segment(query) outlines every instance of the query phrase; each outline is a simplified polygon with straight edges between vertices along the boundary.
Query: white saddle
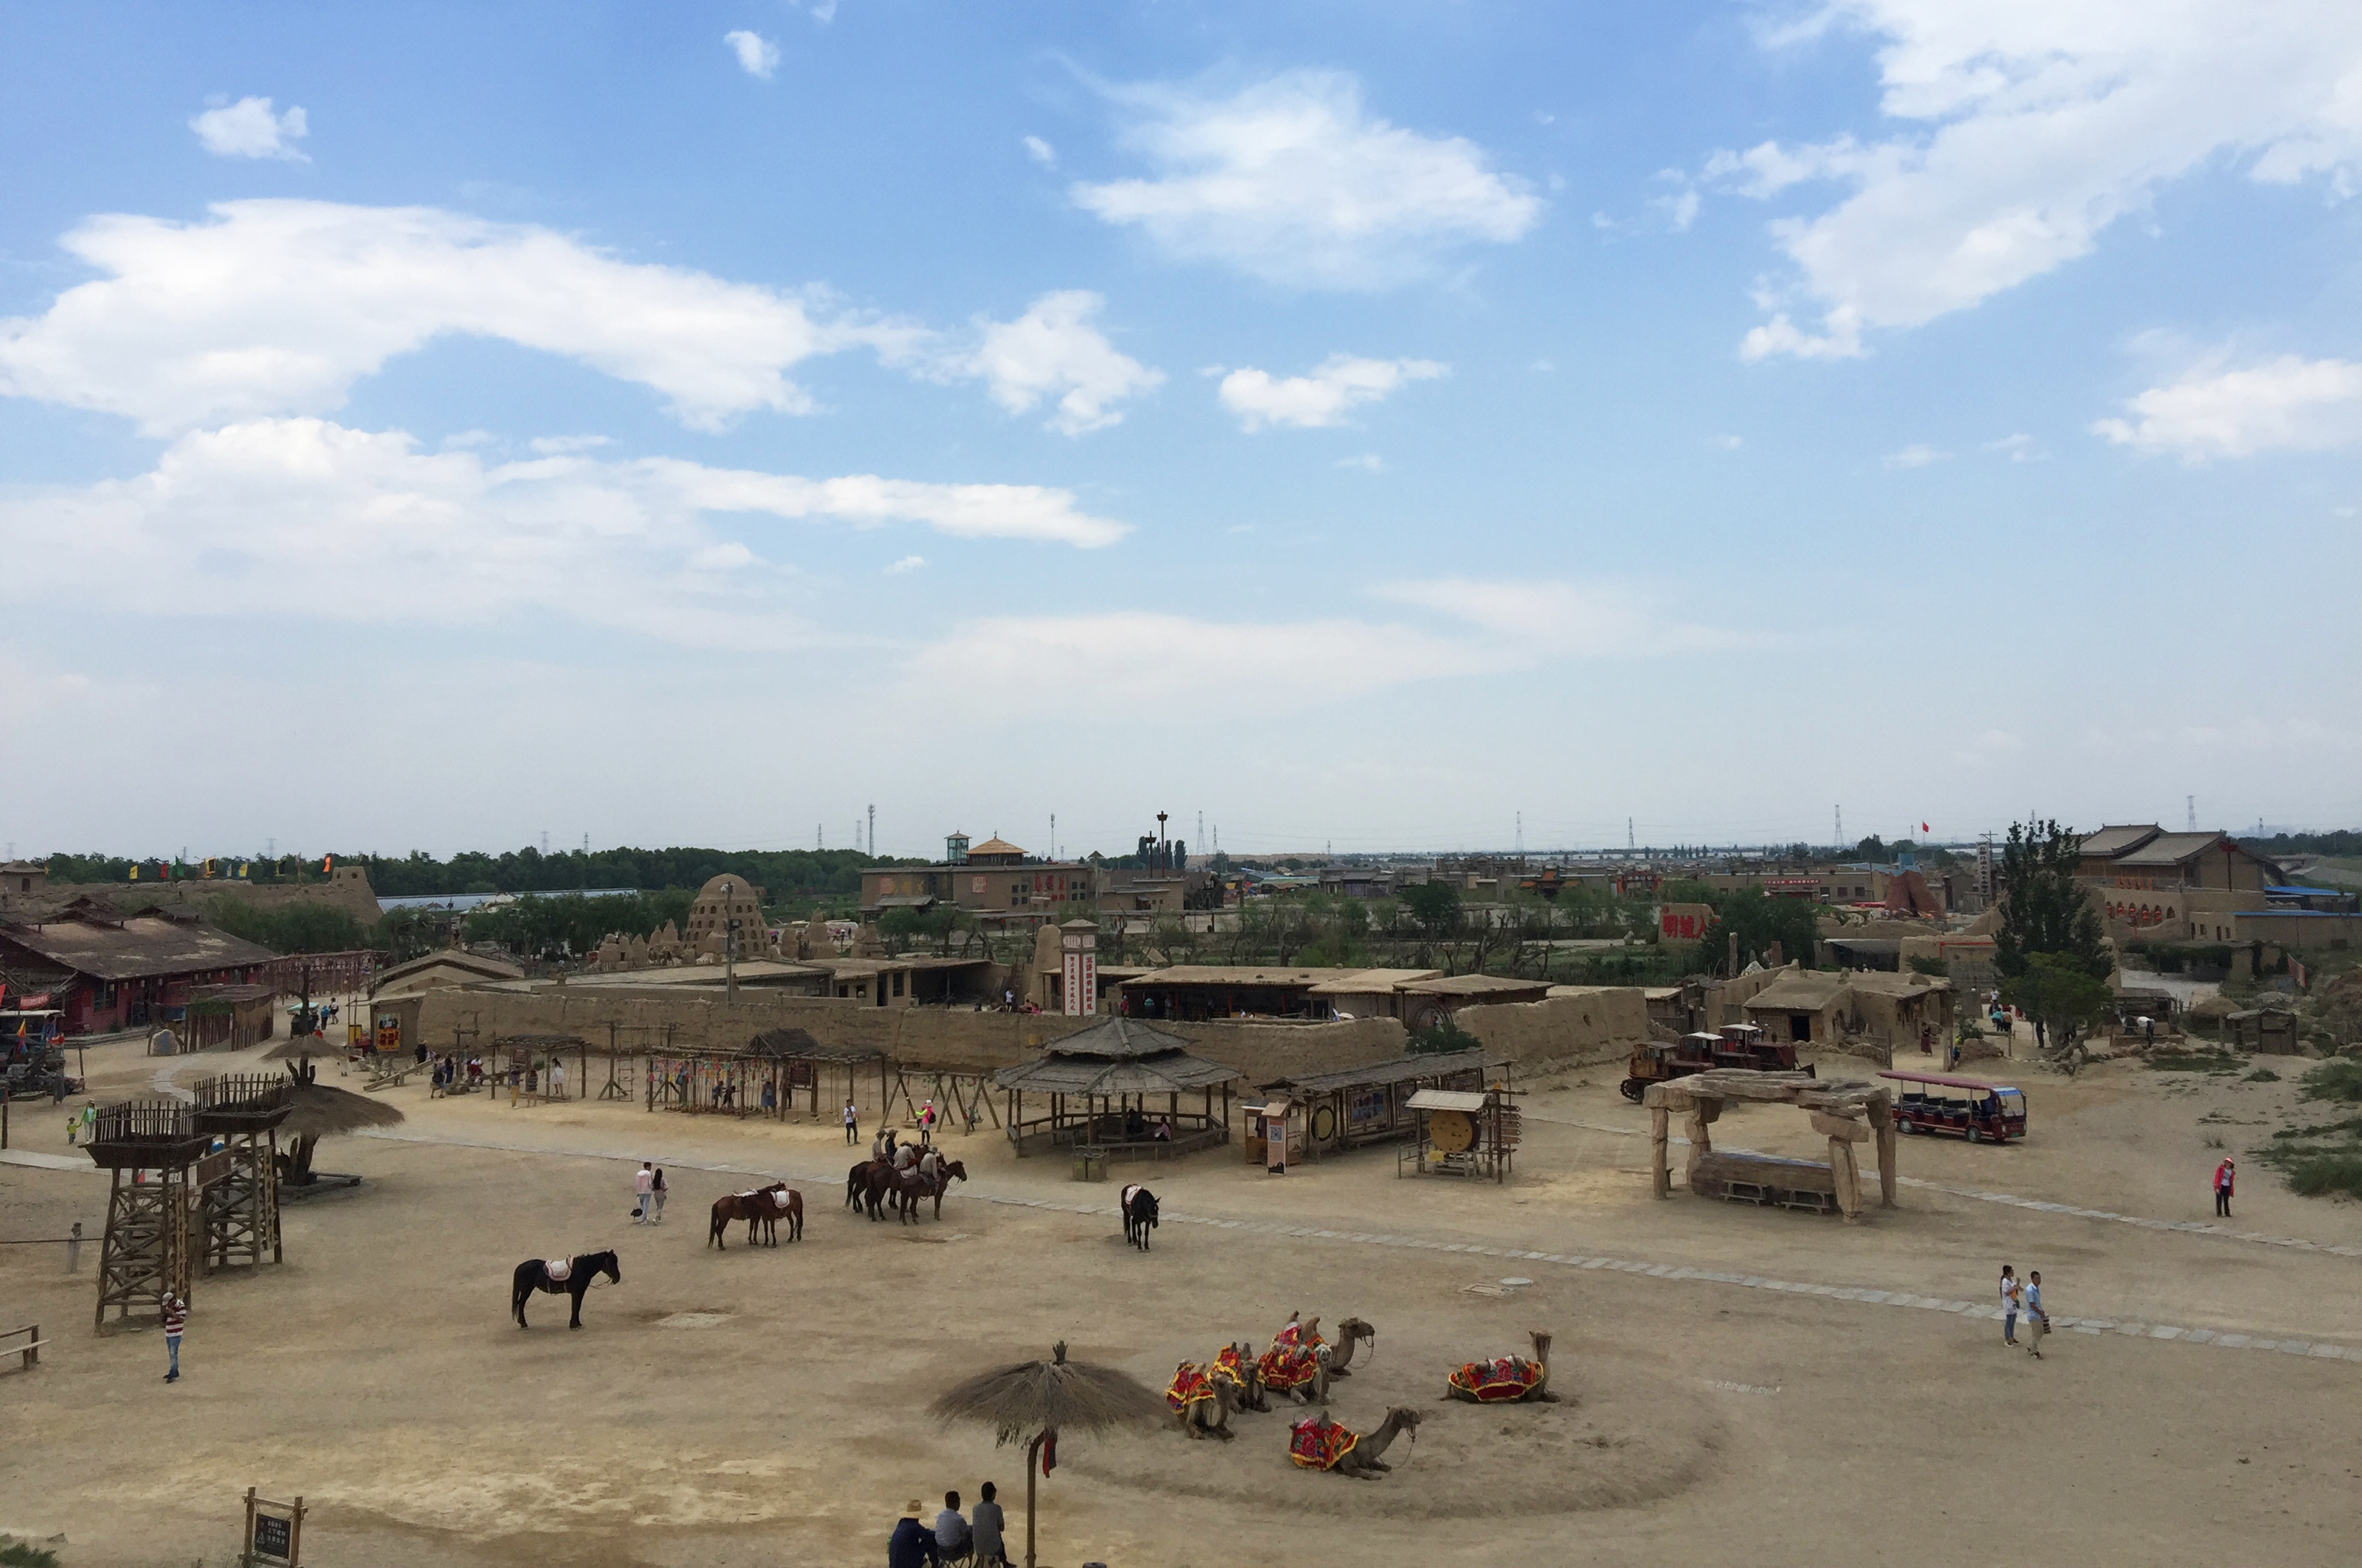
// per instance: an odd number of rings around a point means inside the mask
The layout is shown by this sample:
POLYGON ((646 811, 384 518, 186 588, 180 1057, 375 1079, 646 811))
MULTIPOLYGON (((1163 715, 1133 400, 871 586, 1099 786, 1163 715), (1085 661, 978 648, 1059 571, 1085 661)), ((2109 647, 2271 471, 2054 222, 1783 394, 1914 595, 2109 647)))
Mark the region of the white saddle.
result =
POLYGON ((769 1195, 777 1208, 783 1210, 789 1208, 792 1195, 788 1189, 779 1188, 771 1190, 769 1195))
POLYGON ((570 1278, 571 1267, 571 1258, 545 1260, 544 1267, 546 1276, 551 1283, 565 1283, 570 1278))

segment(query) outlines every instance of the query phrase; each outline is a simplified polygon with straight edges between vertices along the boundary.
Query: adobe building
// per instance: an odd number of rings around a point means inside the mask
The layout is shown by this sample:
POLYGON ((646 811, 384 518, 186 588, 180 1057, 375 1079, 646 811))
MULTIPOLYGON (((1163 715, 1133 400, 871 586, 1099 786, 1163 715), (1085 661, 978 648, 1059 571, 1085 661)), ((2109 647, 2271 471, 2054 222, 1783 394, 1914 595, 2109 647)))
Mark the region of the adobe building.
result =
POLYGON ((149 908, 124 916, 97 900, 81 899, 44 920, 0 922, 0 959, 28 996, 47 993, 49 1005, 62 1010, 68 1034, 85 1034, 180 1021, 199 988, 255 985, 265 981, 278 954, 218 930, 182 911, 149 908))
POLYGON ((1095 869, 1088 862, 1061 862, 1031 858, 1022 848, 996 835, 972 846, 964 832, 947 835, 944 860, 924 867, 877 867, 862 872, 861 914, 866 921, 892 909, 929 910, 946 904, 989 921, 1046 918, 1069 902, 1095 902, 1098 886, 1095 869))
POLYGON ((741 959, 767 955, 774 946, 768 935, 761 908, 762 889, 736 875, 717 876, 704 884, 692 903, 681 938, 692 955, 723 955, 732 921, 737 921, 735 955, 741 959))

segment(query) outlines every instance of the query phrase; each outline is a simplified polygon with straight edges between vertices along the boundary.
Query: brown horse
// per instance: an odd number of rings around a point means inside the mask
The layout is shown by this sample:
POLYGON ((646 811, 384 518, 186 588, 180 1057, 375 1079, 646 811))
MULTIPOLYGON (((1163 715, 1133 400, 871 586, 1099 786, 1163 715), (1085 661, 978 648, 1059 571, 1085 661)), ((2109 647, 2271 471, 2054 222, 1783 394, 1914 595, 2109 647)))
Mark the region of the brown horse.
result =
POLYGON ((778 1181, 757 1190, 717 1198, 712 1207, 708 1244, 726 1248, 724 1233, 729 1221, 744 1219, 748 1224, 747 1244, 754 1245, 759 1227, 768 1244, 777 1246, 777 1224, 781 1218, 788 1220, 790 1243, 801 1239, 803 1207, 800 1194, 778 1181))

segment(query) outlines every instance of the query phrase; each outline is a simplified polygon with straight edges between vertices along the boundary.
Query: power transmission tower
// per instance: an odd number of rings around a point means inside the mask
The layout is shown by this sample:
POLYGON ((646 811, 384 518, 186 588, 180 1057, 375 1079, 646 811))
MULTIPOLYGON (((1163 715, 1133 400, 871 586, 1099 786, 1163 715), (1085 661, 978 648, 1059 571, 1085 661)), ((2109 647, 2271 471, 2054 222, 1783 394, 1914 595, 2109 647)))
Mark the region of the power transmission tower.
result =
POLYGON ((1834 807, 1834 843, 1841 848, 1845 843, 1842 823, 1842 808, 1840 803, 1834 807))

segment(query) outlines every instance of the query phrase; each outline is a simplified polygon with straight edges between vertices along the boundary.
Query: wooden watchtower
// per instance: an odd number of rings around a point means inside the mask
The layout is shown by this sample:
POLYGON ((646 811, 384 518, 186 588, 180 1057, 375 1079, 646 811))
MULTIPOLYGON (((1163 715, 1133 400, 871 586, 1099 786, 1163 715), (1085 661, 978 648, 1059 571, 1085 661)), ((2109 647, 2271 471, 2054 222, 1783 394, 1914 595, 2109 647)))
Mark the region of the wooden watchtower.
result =
POLYGON ((100 1109, 87 1152, 97 1166, 110 1170, 111 1193, 102 1253, 95 1326, 105 1328, 109 1307, 116 1309, 118 1322, 137 1313, 160 1315, 166 1291, 188 1299, 194 1228, 193 1167, 210 1147, 211 1136, 198 1132, 193 1107, 171 1101, 126 1101, 100 1109))
POLYGON ((198 1181, 204 1225, 203 1266, 207 1270, 237 1264, 256 1265, 281 1261, 275 1130, 293 1110, 293 1085, 278 1075, 226 1075, 197 1080, 194 1085, 193 1125, 201 1136, 224 1139, 226 1148, 199 1161, 198 1181))

